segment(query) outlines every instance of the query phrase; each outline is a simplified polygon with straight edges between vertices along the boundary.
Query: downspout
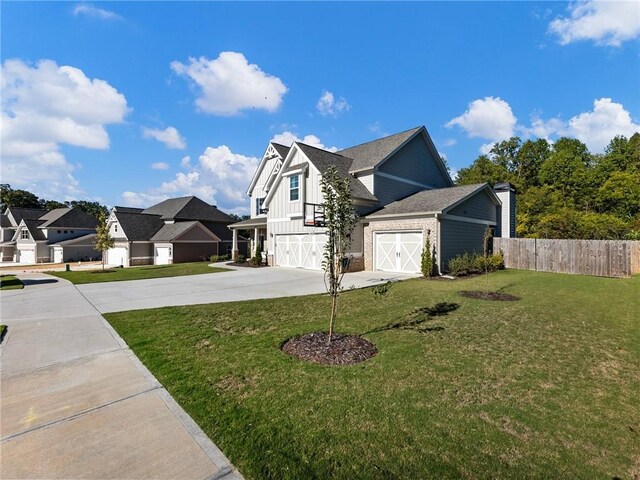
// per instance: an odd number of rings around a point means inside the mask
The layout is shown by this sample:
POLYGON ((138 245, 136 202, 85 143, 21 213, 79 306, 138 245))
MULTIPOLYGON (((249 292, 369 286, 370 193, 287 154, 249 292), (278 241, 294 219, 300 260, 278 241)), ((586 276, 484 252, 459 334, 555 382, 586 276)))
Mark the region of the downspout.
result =
POLYGON ((438 272, 441 276, 443 272, 442 268, 441 247, 441 224, 440 213, 435 213, 436 227, 436 253, 438 261, 438 272))

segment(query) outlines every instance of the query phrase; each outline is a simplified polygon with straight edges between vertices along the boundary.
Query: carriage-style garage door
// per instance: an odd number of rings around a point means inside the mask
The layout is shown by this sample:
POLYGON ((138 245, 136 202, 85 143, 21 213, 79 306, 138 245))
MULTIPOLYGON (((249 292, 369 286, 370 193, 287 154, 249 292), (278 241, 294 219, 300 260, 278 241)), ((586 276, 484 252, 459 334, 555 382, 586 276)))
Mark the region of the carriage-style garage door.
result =
POLYGON ((375 256, 374 260, 375 270, 394 272, 411 273, 420 273, 421 257, 423 245, 423 237, 421 232, 402 232, 386 233, 375 233, 375 256))
POLYGON ((308 269, 322 269, 323 250, 327 238, 325 234, 290 234, 288 235, 278 235, 275 237, 276 245, 276 255, 275 261, 277 266, 305 268, 308 269))

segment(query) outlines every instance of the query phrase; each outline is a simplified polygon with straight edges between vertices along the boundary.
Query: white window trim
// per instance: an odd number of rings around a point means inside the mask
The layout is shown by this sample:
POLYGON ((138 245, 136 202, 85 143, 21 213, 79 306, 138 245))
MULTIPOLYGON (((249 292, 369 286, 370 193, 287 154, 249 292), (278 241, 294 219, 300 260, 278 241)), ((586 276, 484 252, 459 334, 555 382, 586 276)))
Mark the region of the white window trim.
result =
POLYGON ((293 175, 289 177, 289 203, 299 202, 300 200, 301 195, 300 188, 300 175, 293 175), (292 189, 291 183, 293 179, 293 178, 297 178, 297 183, 298 181, 297 187, 293 188, 292 189), (297 190, 297 198, 292 200, 291 195, 293 190, 297 190))

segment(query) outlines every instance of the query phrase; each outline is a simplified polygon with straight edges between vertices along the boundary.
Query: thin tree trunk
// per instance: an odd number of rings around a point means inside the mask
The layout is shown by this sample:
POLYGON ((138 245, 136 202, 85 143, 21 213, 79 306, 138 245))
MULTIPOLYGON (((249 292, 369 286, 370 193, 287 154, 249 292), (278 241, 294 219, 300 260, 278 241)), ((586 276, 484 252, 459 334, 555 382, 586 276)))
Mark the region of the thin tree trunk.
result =
POLYGON ((333 294, 332 297, 332 304, 330 321, 329 336, 328 343, 329 345, 332 340, 332 338, 333 334, 337 308, 337 295, 333 294))

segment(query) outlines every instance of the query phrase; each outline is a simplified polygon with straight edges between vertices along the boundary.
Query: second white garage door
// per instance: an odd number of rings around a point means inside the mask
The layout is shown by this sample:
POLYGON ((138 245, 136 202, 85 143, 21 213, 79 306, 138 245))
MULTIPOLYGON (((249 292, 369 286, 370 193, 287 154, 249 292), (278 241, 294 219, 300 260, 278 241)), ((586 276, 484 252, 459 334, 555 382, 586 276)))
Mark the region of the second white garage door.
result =
POLYGON ((375 233, 375 270, 394 272, 411 273, 420 273, 421 260, 421 256, 423 245, 423 237, 421 232, 399 232, 395 233, 375 233))
POLYGON ((277 266, 305 268, 308 269, 321 269, 322 265, 323 251, 327 238, 325 234, 292 234, 288 235, 278 235, 275 237, 276 243, 276 256, 275 261, 277 266))

